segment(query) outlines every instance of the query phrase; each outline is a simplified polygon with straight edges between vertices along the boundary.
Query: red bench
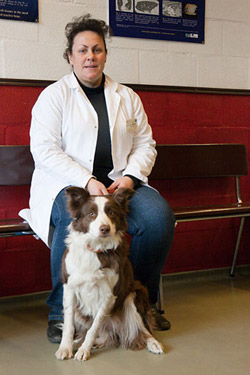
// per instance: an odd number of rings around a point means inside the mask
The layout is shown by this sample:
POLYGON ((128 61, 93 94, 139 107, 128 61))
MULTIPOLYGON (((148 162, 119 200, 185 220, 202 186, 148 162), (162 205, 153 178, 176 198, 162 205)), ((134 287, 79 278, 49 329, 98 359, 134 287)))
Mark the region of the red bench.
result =
MULTIPOLYGON (((236 261, 245 219, 250 213, 250 202, 242 202, 240 187, 240 177, 247 175, 248 171, 246 147, 242 144, 198 144, 194 145, 157 145, 158 154, 155 165, 149 179, 152 180, 191 179, 194 183, 201 178, 226 178, 230 177, 235 179, 235 198, 232 202, 223 203, 216 205, 201 205, 197 201, 195 205, 187 207, 172 207, 176 217, 177 222, 231 218, 241 217, 230 275, 234 276, 236 261)), ((32 173, 34 168, 34 163, 28 146, 0 146, 0 185, 30 185, 32 173)), ((13 219, 0 220, 0 237, 31 235, 35 234, 28 225, 20 218, 11 218, 13 219)), ((163 295, 162 288, 160 288, 161 306, 163 306, 163 295)))
MULTIPOLYGON (((240 177, 247 175, 248 171, 246 147, 242 144, 189 144, 185 145, 157 145, 158 154, 156 164, 150 176, 150 180, 192 179, 192 187, 201 179, 207 179, 208 184, 211 178, 233 178, 235 181, 235 198, 230 202, 223 201, 218 204, 200 204, 197 198, 194 205, 181 207, 172 207, 176 217, 177 223, 192 221, 233 218, 240 217, 240 222, 237 239, 235 247, 230 276, 234 276, 238 252, 245 220, 246 216, 250 216, 250 202, 243 202, 241 196, 240 181, 240 177)), ((163 306, 163 293, 161 285, 160 292, 160 296, 161 306, 163 306)))

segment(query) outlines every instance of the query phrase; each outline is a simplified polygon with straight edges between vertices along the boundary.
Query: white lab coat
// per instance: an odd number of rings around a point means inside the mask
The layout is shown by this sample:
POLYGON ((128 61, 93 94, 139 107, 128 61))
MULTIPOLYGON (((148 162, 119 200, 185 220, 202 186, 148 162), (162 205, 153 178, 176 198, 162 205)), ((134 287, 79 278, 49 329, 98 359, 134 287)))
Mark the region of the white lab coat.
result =
MULTIPOLYGON (((58 193, 67 186, 71 185, 85 187, 92 174, 98 130, 98 118, 96 112, 81 88, 73 72, 45 89, 40 95, 32 110, 32 117, 30 133, 31 139, 31 150, 35 163, 35 168, 32 179, 29 207, 31 208, 20 211, 19 215, 27 221, 35 232, 46 244, 50 247, 50 220, 52 205, 58 193)), ((152 138, 151 128, 139 97, 133 90, 112 80, 106 76, 104 92, 108 112, 112 147, 113 169, 109 174, 109 178, 114 180, 124 175, 129 174, 134 176, 146 183, 156 158, 155 142, 152 138)))

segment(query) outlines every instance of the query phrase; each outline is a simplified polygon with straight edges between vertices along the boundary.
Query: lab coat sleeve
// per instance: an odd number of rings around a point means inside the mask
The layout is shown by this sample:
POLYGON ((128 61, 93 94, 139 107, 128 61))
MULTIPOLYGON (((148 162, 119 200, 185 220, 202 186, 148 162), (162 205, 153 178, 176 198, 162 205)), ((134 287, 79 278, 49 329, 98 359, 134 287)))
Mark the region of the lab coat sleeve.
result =
POLYGON ((92 176, 90 172, 76 161, 75 161, 63 151, 62 140, 62 126, 64 99, 63 92, 55 88, 51 88, 48 90, 44 90, 38 99, 32 111, 32 117, 30 134, 31 140, 31 150, 35 163, 36 168, 40 169, 54 177, 55 179, 64 181, 65 185, 75 185, 85 187, 88 181, 92 176))
POLYGON ((131 101, 133 108, 133 119, 137 119, 137 127, 134 133, 133 139, 133 143, 131 151, 129 155, 127 165, 124 171, 123 170, 123 175, 131 175, 146 183, 148 181, 147 177, 151 172, 154 165, 157 153, 155 147, 156 143, 152 137, 152 129, 148 123, 148 119, 143 107, 142 103, 139 97, 136 93, 132 91, 131 101))

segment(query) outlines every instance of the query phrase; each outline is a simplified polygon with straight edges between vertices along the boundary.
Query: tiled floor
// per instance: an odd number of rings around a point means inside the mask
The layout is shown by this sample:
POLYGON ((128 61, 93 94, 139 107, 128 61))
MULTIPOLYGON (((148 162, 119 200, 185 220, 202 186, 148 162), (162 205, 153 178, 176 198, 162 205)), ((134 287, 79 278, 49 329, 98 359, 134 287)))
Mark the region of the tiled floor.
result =
POLYGON ((167 316, 172 324, 172 329, 167 332, 155 332, 155 336, 163 343, 166 353, 162 355, 153 355, 146 350, 135 352, 112 348, 94 350, 88 362, 80 362, 72 360, 62 361, 57 360, 54 355, 58 345, 48 343, 46 338, 47 316, 47 310, 44 294, 19 298, 5 299, 0 299, 0 375, 6 375, 69 375, 107 375, 153 374, 188 375, 250 375, 250 270, 245 268, 238 270, 236 279, 230 279, 227 273, 223 271, 219 272, 180 275, 164 277, 164 287, 167 316))

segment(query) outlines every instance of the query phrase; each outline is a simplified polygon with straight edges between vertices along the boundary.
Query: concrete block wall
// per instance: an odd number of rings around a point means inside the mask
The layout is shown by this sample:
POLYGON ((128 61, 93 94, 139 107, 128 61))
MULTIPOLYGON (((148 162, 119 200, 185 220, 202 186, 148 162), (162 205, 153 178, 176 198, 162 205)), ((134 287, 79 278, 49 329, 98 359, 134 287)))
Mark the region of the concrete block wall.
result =
MULTIPOLYGON (((109 54, 105 72, 115 79, 124 83, 186 86, 243 89, 250 89, 250 0, 206 0, 205 44, 198 44, 114 37, 108 41, 108 48, 109 54)), ((108 21, 108 0, 39 0, 39 24, 18 21, 0 20, 0 78, 34 79, 43 80, 56 80, 69 72, 70 68, 62 56, 65 46, 64 27, 73 17, 90 12, 95 17, 108 21)))

